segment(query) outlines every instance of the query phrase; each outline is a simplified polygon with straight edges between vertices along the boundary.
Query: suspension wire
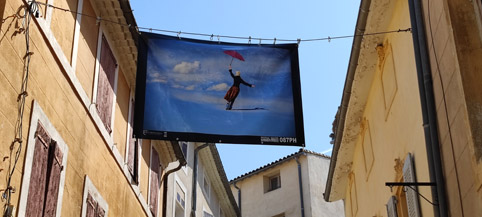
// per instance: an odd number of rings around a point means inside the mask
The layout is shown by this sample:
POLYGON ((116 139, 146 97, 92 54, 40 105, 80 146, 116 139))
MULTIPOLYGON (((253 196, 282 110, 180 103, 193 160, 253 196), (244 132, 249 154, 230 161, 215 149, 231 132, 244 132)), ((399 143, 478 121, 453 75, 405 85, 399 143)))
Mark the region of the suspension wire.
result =
MULTIPOLYGON (((411 28, 400 29, 396 30, 387 31, 371 33, 360 34, 340 36, 320 38, 304 39, 287 39, 251 37, 226 35, 218 35, 203 33, 189 32, 185 32, 145 27, 135 26, 139 30, 143 30, 151 32, 154 31, 158 32, 174 34, 179 37, 181 33, 187 35, 200 36, 212 38, 213 36, 217 36, 219 40, 219 38, 235 39, 244 40, 275 41, 299 43, 301 42, 328 41, 339 39, 351 38, 358 37, 380 35, 385 34, 405 32, 411 32, 411 28)), ((127 27, 133 27, 129 24, 120 22, 106 19, 99 17, 60 7, 45 3, 37 2, 37 4, 43 5, 55 9, 79 15, 96 19, 98 21, 103 21, 114 24, 127 27)))

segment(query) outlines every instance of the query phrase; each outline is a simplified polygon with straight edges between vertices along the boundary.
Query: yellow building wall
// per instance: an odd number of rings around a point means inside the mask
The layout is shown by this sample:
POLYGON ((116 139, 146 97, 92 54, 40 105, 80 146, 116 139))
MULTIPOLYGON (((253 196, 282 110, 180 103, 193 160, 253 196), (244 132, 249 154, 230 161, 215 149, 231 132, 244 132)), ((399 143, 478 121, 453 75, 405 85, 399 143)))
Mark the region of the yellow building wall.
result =
MULTIPOLYGON (((80 216, 82 207, 82 199, 85 175, 89 176, 102 197, 106 200, 109 207, 109 216, 146 216, 144 210, 135 193, 123 168, 123 158, 120 163, 115 157, 117 151, 124 159, 129 95, 129 90, 121 69, 119 73, 117 97, 114 127, 114 136, 113 141, 118 144, 117 149, 110 149, 112 144, 105 140, 101 133, 101 127, 95 122, 71 81, 56 55, 43 34, 37 22, 34 18, 30 24, 30 50, 33 54, 31 59, 25 110, 23 117, 23 145, 18 163, 13 174, 11 185, 16 189, 11 202, 18 210, 19 193, 28 189, 21 189, 21 181, 24 168, 24 158, 26 148, 33 145, 26 142, 29 132, 36 129, 29 129, 33 100, 37 102, 69 148, 67 164, 65 168, 65 182, 62 201, 61 216, 80 216)), ((23 19, 17 16, 6 17, 17 14, 23 15, 22 0, 8 0, 0 2, 0 12, 5 22, 1 24, 0 37, 0 136, 5 139, 0 140, 0 156, 6 160, 0 162, 0 174, 1 180, 6 180, 9 163, 18 147, 18 142, 10 151, 10 146, 15 136, 15 128, 17 112, 17 97, 20 92, 24 70, 24 57, 26 49, 24 33, 20 29, 23 19)), ((91 99, 94 80, 93 62, 95 63, 95 50, 90 43, 94 38, 96 28, 81 28, 77 74, 84 90, 91 99)), ((52 21, 51 31, 56 38, 66 58, 70 61, 72 53, 74 16, 70 13, 54 11, 52 21)), ((145 164, 141 164, 141 188, 145 188, 148 176, 145 171, 145 164)), ((56 0, 54 5, 65 6, 76 9, 77 1, 64 2, 60 0, 56 0)), ((6 189, 6 181, 0 181, 0 189, 6 189)), ((143 196, 147 201, 147 190, 141 190, 143 196)), ((143 148, 142 157, 146 157, 144 153, 149 148, 143 148)), ((141 162, 149 162, 148 159, 141 159, 141 162)), ((93 10, 87 6, 85 10, 93 10)), ((81 21, 89 22, 87 18, 81 21)), ((89 4, 88 0, 83 2, 89 4)))
MULTIPOLYGON (((346 203, 345 210, 346 215, 351 217, 380 216, 387 216, 386 205, 391 195, 395 194, 396 187, 392 193, 389 187, 384 186, 386 182, 401 182, 403 164, 409 152, 413 154, 417 181, 424 182, 429 182, 427 159, 426 153, 416 70, 413 53, 412 37, 410 33, 385 34, 383 46, 378 47, 379 58, 364 112, 364 120, 360 120, 362 127, 357 141, 353 159, 352 172, 345 196, 346 203)), ((400 29, 411 27, 407 1, 396 1, 394 12, 387 30, 400 29)), ((433 216, 433 207, 425 201, 420 200, 422 216, 433 216)), ((429 187, 418 187, 419 193, 431 199, 431 192, 429 187)))

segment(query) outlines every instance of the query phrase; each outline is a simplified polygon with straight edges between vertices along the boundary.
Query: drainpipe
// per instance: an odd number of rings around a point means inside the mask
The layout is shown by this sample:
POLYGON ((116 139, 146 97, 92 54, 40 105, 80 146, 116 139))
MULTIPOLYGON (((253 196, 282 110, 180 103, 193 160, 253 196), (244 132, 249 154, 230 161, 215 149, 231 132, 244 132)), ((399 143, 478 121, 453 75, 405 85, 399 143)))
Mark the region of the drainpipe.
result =
POLYGON ((300 195, 301 209, 301 217, 303 217, 305 216, 304 211, 304 202, 303 195, 302 180, 302 176, 301 165, 298 157, 295 157, 295 159, 297 163, 298 168, 298 172, 299 190, 300 195))
POLYGON ((166 217, 167 198, 168 182, 168 175, 179 170, 184 166, 186 165, 186 161, 180 161, 178 166, 175 168, 166 172, 162 178, 161 182, 163 182, 163 189, 164 187, 163 193, 162 216, 165 217, 166 217))
POLYGON ((196 187, 197 180, 198 154, 199 151, 204 148, 208 147, 211 144, 206 143, 202 145, 195 148, 194 153, 193 175, 192 182, 192 204, 191 217, 195 217, 196 216, 195 211, 196 213, 197 192, 197 185, 196 187))
POLYGON ((434 205, 434 216, 439 217, 448 217, 446 198, 445 187, 439 143, 439 137, 437 129, 437 122, 436 109, 435 105, 433 87, 429 56, 427 49, 424 20, 421 2, 420 0, 409 0, 409 6, 412 29, 412 33, 417 73, 421 104, 424 131, 427 156, 429 171, 430 182, 434 182, 436 185, 431 188, 434 205))
POLYGON ((238 191, 238 205, 240 213, 240 216, 242 216, 241 197, 241 190, 237 185, 236 186, 237 182, 234 182, 233 185, 238 191))

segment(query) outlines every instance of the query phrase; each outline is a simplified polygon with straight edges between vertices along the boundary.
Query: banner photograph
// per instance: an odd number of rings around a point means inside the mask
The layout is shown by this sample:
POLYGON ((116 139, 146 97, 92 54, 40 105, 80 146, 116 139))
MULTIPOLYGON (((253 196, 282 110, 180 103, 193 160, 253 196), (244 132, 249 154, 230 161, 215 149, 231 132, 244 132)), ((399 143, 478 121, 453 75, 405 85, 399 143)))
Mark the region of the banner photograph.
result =
POLYGON ((297 44, 259 44, 239 44, 181 38, 142 32, 139 43, 134 132, 138 138, 200 142, 249 144, 267 144, 304 146, 304 140, 297 44))

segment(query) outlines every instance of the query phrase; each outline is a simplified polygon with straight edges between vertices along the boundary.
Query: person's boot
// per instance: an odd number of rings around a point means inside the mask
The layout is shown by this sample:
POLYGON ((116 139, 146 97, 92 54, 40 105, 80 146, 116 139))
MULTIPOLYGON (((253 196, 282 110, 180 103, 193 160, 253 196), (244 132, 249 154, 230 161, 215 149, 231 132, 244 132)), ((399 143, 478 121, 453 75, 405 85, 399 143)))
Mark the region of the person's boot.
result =
POLYGON ((231 110, 231 107, 229 101, 226 105, 226 110, 231 110))

